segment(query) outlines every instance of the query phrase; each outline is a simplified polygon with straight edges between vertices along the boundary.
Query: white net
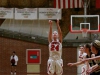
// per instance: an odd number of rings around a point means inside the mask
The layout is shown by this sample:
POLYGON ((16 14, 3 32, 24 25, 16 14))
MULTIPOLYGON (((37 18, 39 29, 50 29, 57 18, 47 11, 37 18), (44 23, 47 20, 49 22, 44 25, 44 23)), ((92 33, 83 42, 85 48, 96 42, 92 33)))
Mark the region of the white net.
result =
POLYGON ((88 29, 82 29, 82 36, 83 38, 87 38, 88 29))

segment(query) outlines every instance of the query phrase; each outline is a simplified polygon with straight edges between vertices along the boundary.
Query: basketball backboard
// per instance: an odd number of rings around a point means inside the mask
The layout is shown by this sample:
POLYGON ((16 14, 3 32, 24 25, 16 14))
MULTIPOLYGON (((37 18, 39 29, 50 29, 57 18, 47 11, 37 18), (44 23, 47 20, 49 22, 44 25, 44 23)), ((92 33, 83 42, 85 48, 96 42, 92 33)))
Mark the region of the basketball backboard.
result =
POLYGON ((82 29, 87 29, 87 32, 99 32, 100 30, 99 26, 100 28, 99 23, 99 15, 71 15, 71 22, 70 31, 75 33, 82 32, 82 29))

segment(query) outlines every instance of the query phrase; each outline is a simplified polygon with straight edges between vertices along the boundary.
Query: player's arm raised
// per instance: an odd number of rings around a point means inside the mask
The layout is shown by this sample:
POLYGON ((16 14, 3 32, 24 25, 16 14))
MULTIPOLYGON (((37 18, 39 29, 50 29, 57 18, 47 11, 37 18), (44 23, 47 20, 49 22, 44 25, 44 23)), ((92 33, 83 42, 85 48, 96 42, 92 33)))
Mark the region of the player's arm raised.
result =
POLYGON ((59 25, 59 20, 57 20, 57 27, 58 33, 58 37, 61 43, 62 43, 62 33, 61 29, 59 25))
POLYGON ((52 40, 52 22, 53 21, 49 20, 49 26, 50 24, 49 29, 49 33, 48 38, 49 44, 52 40))

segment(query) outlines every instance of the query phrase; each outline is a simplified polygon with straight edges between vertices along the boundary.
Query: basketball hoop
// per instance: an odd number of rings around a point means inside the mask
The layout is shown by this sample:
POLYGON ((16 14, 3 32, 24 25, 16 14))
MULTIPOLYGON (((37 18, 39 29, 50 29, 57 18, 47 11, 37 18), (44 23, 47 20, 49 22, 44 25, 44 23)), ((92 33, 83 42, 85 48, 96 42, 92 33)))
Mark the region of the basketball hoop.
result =
POLYGON ((84 28, 83 30, 82 28, 82 36, 83 38, 87 38, 87 35, 88 29, 84 28))

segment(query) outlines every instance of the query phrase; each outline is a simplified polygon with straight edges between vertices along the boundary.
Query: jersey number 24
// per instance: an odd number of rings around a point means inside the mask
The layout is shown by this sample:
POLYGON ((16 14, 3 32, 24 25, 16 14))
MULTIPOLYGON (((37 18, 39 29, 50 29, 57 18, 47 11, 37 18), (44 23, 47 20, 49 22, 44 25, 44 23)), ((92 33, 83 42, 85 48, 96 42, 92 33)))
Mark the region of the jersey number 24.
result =
POLYGON ((59 45, 57 44, 51 44, 51 51, 59 51, 59 45))

